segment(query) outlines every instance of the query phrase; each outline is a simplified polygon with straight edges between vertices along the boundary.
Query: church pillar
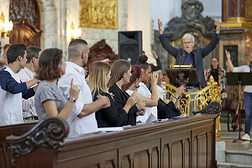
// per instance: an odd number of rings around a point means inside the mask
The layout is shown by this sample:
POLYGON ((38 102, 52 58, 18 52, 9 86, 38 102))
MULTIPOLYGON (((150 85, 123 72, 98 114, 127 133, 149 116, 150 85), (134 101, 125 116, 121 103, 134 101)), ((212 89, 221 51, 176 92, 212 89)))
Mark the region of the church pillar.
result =
POLYGON ((222 27, 252 27, 252 25, 248 23, 247 22, 245 13, 249 10, 247 3, 249 3, 249 1, 247 0, 222 0, 222 18, 223 24, 222 22, 222 27))

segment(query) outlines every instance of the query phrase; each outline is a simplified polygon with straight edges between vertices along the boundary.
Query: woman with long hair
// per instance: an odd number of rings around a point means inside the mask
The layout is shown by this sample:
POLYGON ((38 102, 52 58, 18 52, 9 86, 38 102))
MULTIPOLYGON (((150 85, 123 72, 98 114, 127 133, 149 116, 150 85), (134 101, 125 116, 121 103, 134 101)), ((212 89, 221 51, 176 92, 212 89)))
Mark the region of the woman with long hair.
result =
POLYGON ((205 79, 208 83, 211 75, 216 83, 217 82, 221 89, 221 97, 222 99, 227 98, 227 96, 225 84, 226 71, 224 69, 220 68, 218 58, 214 57, 212 57, 211 62, 211 67, 210 69, 206 69, 204 73, 205 75, 205 79))
MULTIPOLYGON (((93 100, 95 101, 99 96, 100 95, 108 97, 110 101, 110 106, 106 108, 104 108, 96 112, 96 118, 98 125, 98 127, 110 127, 123 126, 125 122, 126 120, 127 122, 127 113, 123 108, 119 109, 116 108, 116 104, 114 99, 110 93, 108 91, 108 87, 107 87, 111 72, 111 66, 104 62, 98 61, 93 63, 89 71, 89 86, 93 96, 93 100)), ((135 105, 133 101, 129 101, 130 105, 129 106, 135 105)))
POLYGON ((36 111, 38 115, 39 120, 44 120, 50 117, 60 117, 66 120, 70 114, 77 98, 79 94, 79 88, 73 84, 73 79, 70 81, 71 85, 69 93, 70 93, 68 100, 64 97, 60 90, 58 89, 57 84, 58 79, 65 73, 65 66, 66 66, 64 58, 62 54, 62 50, 55 48, 49 48, 51 49, 46 49, 42 52, 40 56, 39 65, 36 78, 42 81, 38 85, 37 90, 35 94, 35 105, 36 111))
MULTIPOLYGON (((147 120, 151 122, 152 121, 157 120, 157 106, 158 102, 157 85, 157 76, 154 74, 151 75, 151 77, 147 77, 141 67, 137 65, 132 65, 132 72, 131 70, 132 75, 129 83, 123 86, 123 87, 130 96, 134 91, 135 91, 144 102, 145 102, 146 110, 145 114, 142 116, 137 116, 137 122, 145 123, 147 120), (143 82, 144 78, 146 83, 150 82, 151 92, 149 90, 143 82), (147 119, 151 116, 150 120, 147 119)), ((149 68, 152 68, 150 67, 152 66, 148 65, 149 68)))
POLYGON ((122 89, 122 86, 130 82, 131 72, 131 67, 130 63, 125 60, 120 59, 115 61, 112 65, 111 72, 111 77, 108 84, 109 88, 109 92, 111 92, 114 96, 115 102, 117 109, 123 109, 127 115, 128 116, 127 121, 124 121, 124 125, 136 125, 136 116, 139 115, 143 115, 145 110, 145 106, 143 101, 139 100, 136 94, 133 93, 131 96, 122 89))

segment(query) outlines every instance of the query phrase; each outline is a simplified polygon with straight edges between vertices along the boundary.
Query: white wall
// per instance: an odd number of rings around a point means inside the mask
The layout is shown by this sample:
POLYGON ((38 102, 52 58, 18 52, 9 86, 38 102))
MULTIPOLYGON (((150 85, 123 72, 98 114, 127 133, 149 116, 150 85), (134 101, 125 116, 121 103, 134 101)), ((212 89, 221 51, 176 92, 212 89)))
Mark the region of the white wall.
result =
POLYGON ((220 0, 199 0, 202 2, 204 9, 202 13, 203 16, 209 16, 213 18, 214 20, 217 19, 221 21, 222 11, 222 1, 220 0))
MULTIPOLYGON (((164 25, 165 28, 166 26, 166 25, 172 18, 177 16, 180 17, 182 13, 181 14, 181 10, 182 0, 150 0, 151 8, 151 19, 153 19, 154 23, 153 28, 158 31, 157 20, 159 17, 162 21, 164 25)), ((220 0, 200 0, 202 3, 204 7, 204 9, 202 13, 203 16, 209 16, 215 19, 221 20, 221 10, 222 6, 221 5, 222 1, 220 0)))
POLYGON ((156 30, 158 30, 158 26, 157 21, 158 23, 158 18, 162 21, 164 26, 162 27, 166 27, 166 25, 172 18, 177 16, 181 16, 181 9, 182 1, 180 0, 150 0, 150 2, 151 10, 150 8, 151 18, 153 21, 153 28, 156 30))
POLYGON ((128 0, 128 13, 127 30, 132 31, 137 30, 141 30, 143 34, 142 37, 142 41, 143 49, 149 57, 150 54, 151 56, 151 50, 150 46, 151 42, 151 24, 150 5, 150 0, 128 0))

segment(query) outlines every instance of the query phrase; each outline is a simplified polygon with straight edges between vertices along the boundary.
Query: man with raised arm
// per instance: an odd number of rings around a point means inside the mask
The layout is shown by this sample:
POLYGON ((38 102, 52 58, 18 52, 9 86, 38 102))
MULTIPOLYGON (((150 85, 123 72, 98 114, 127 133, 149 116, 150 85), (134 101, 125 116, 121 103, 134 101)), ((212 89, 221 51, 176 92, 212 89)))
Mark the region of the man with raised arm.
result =
POLYGON ((209 44, 204 48, 198 48, 193 50, 193 48, 195 44, 194 38, 192 34, 186 33, 182 38, 183 50, 182 48, 178 49, 171 46, 168 40, 163 33, 162 28, 163 24, 159 19, 158 22, 158 26, 160 35, 159 37, 162 45, 166 50, 171 55, 176 58, 176 65, 192 65, 193 68, 196 68, 201 87, 203 88, 207 86, 204 75, 203 63, 202 62, 204 57, 208 55, 216 46, 219 40, 219 36, 221 23, 219 21, 215 21, 216 29, 216 33, 209 44))

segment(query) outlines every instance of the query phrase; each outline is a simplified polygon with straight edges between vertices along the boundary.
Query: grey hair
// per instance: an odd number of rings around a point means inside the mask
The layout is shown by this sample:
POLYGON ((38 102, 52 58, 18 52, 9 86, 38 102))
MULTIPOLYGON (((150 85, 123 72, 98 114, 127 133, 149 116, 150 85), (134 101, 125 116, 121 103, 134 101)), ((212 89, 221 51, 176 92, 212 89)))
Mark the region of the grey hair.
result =
POLYGON ((194 36, 192 34, 188 33, 184 34, 184 36, 182 38, 183 40, 187 38, 193 39, 192 40, 193 43, 194 41, 194 36))

